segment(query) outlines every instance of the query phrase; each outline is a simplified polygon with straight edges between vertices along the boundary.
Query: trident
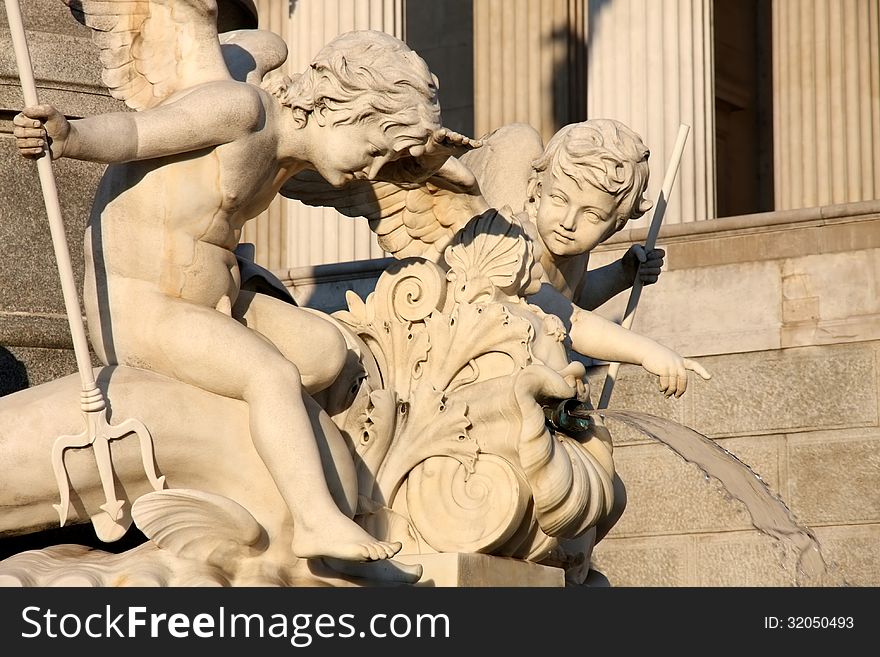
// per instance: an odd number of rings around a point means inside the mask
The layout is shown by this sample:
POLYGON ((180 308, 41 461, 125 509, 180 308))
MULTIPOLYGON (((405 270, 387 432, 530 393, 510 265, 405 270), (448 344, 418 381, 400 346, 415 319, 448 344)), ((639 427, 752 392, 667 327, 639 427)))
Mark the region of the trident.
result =
MULTIPOLYGON (((64 526, 68 516, 70 496, 70 482, 64 462, 64 450, 71 448, 93 447, 106 502, 99 508, 103 511, 90 517, 97 535, 104 542, 116 541, 124 535, 131 523, 130 514, 123 514, 124 501, 117 499, 109 442, 132 433, 138 436, 144 469, 150 483, 155 490, 163 490, 165 477, 157 477, 153 457, 152 437, 144 424, 136 419, 127 419, 112 427, 107 421, 105 399, 94 378, 89 355, 89 348, 77 296, 74 274, 71 264, 48 144, 45 151, 36 161, 57 264, 60 276, 63 296, 81 383, 80 404, 87 428, 79 434, 62 436, 56 439, 51 454, 52 465, 61 496, 60 504, 53 505, 60 517, 60 525, 64 526)), ((38 99, 32 66, 18 0, 4 0, 19 74, 26 106, 38 105, 38 99)))

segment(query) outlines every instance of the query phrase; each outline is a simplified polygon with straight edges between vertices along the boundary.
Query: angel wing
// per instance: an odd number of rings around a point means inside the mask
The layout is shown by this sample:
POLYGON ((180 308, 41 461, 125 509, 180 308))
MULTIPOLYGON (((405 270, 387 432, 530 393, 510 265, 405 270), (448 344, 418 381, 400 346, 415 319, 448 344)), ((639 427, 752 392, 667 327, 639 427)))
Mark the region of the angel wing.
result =
POLYGON ((473 189, 465 191, 445 181, 441 175, 436 175, 424 183, 411 185, 361 180, 356 180, 341 188, 334 188, 316 172, 308 170, 297 174, 282 187, 281 194, 309 205, 334 207, 342 214, 351 217, 366 217, 381 247, 396 258, 419 256, 436 262, 456 233, 473 217, 481 213, 487 206, 478 191, 473 189))
POLYGON ((175 92, 206 82, 232 79, 223 56, 217 30, 217 0, 62 0, 79 22, 91 28, 93 40, 100 50, 100 61, 103 67, 102 80, 114 98, 122 100, 132 109, 143 110, 156 106, 175 92))
POLYGON ((528 183, 532 172, 532 163, 542 155, 544 147, 540 134, 528 124, 520 123, 513 123, 494 130, 480 139, 483 145, 462 155, 460 159, 473 173, 477 180, 481 191, 490 207, 501 208, 507 206, 517 213, 524 209, 527 198, 528 183))
POLYGON ((381 248, 398 258, 421 256, 436 262, 457 232, 474 217, 483 213, 488 207, 501 208, 509 207, 515 214, 522 211, 525 205, 532 162, 543 153, 543 144, 537 131, 525 124, 509 124, 481 138, 482 146, 469 151, 458 158, 449 158, 446 165, 424 184, 402 184, 356 180, 341 188, 335 188, 313 171, 302 172, 291 179, 281 188, 281 194, 313 206, 329 206, 350 217, 366 216, 381 248), (477 184, 462 186, 461 181, 470 176, 477 184))
POLYGON ((286 42, 278 35, 268 30, 252 29, 242 29, 219 34, 223 57, 229 71, 234 79, 259 86, 264 86, 264 79, 267 74, 281 68, 288 58, 288 48, 286 42))

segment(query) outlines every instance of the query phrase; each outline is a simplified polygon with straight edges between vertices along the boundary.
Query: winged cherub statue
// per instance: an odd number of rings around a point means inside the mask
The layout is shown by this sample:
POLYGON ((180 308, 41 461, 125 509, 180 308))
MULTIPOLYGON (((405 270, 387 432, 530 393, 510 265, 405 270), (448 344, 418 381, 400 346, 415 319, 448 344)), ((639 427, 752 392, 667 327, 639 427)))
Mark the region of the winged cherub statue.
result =
POLYGON ((530 291, 526 300, 561 320, 574 352, 601 360, 638 364, 658 377, 659 390, 666 396, 681 396, 687 388, 689 370, 706 379, 710 376, 700 364, 592 312, 608 299, 632 286, 637 274, 643 284, 656 283, 665 254, 660 248, 646 252, 641 245, 633 245, 619 261, 588 272, 590 251, 652 206, 643 196, 648 182, 648 150, 632 129, 612 119, 595 119, 562 127, 544 148, 539 134, 527 124, 510 124, 480 139, 481 147, 450 160, 422 185, 398 185, 387 182, 356 181, 343 190, 332 188, 314 172, 305 172, 290 179, 280 193, 313 205, 332 205, 348 216, 366 216, 382 247, 397 258, 417 255, 441 263, 444 249, 469 221, 489 207, 502 208, 508 218, 521 225, 542 268, 540 289, 530 291))
POLYGON ((357 178, 420 179, 429 177, 451 154, 474 146, 470 139, 441 128, 436 81, 421 58, 400 41, 380 32, 362 31, 345 34, 325 46, 304 73, 289 80, 279 72, 288 52, 281 38, 262 32, 233 34, 225 51, 217 32, 215 0, 64 0, 78 19, 93 30, 109 92, 136 111, 111 113, 70 121, 50 105, 27 107, 13 119, 20 155, 40 158, 47 142, 52 158, 66 157, 109 164, 98 189, 85 235, 85 304, 91 343, 102 363, 145 369, 247 404, 252 440, 291 514, 295 528, 291 546, 296 557, 326 557, 354 561, 383 560, 397 553, 401 544, 377 540, 352 521, 353 509, 341 510, 322 470, 315 431, 333 431, 331 421, 314 428, 308 415, 309 395, 328 387, 343 366, 347 349, 340 331, 324 318, 264 295, 241 291, 235 250, 243 224, 265 209, 288 178, 306 169, 316 170, 336 186, 357 178))

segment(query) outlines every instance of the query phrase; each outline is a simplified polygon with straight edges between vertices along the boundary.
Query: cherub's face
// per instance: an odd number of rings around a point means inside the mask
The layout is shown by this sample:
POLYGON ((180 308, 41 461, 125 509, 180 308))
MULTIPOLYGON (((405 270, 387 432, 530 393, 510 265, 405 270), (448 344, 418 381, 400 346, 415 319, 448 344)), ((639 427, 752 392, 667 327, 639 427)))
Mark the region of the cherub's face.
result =
POLYGON ((553 255, 562 257, 580 255, 593 249, 615 232, 618 201, 612 195, 585 182, 582 188, 573 180, 563 173, 555 174, 548 170, 540 173, 540 185, 537 191, 535 220, 538 232, 545 246, 553 255))
POLYGON ((401 136, 402 128, 383 129, 377 121, 366 121, 357 123, 333 125, 324 124, 313 146, 312 165, 332 186, 339 187, 355 179, 375 179, 380 169, 387 163, 409 155, 412 148, 417 148, 425 144, 412 137, 408 139, 401 136))

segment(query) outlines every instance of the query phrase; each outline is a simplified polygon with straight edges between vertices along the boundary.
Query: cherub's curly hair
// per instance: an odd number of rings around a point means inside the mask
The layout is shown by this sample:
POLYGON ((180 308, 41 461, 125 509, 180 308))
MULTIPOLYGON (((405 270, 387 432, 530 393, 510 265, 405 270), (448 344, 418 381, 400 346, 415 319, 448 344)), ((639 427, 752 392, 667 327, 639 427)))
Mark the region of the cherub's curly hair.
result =
POLYGON ((437 78, 432 75, 423 59, 397 38, 379 31, 360 30, 346 33, 329 42, 316 56, 306 71, 274 91, 282 103, 292 108, 297 121, 304 125, 309 113, 322 107, 332 112, 330 119, 333 125, 349 124, 375 117, 384 131, 392 127, 409 127, 401 137, 413 137, 423 140, 441 125, 437 78))
POLYGON ((639 217, 652 207, 652 202, 643 197, 648 184, 649 170, 648 163, 649 151, 638 135, 621 122, 611 119, 594 119, 568 125, 559 130, 548 143, 542 155, 532 163, 532 187, 537 179, 537 175, 549 168, 561 170, 581 187, 586 183, 599 188, 617 198, 619 202, 617 229, 621 228, 628 221, 639 217))

